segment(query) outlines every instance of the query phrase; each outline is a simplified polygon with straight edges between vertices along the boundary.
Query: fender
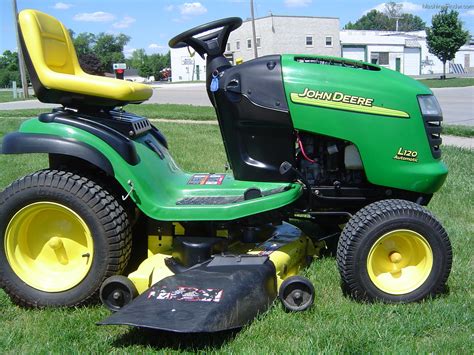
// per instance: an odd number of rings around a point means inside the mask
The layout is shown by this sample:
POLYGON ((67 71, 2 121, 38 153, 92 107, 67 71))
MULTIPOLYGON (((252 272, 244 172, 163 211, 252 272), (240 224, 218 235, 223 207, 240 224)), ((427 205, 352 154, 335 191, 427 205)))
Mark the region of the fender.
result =
POLYGON ((5 135, 0 153, 4 154, 46 153, 66 155, 80 158, 96 166, 111 176, 114 176, 114 170, 112 165, 108 159, 97 149, 89 145, 77 140, 69 138, 64 138, 53 135, 15 132, 5 135))
POLYGON ((203 206, 189 205, 178 205, 177 202, 189 197, 206 196, 243 196, 246 190, 255 187, 255 181, 236 181, 231 174, 226 174, 221 186, 188 184, 194 175, 182 171, 174 161, 169 151, 160 142, 151 130, 135 136, 133 141, 120 132, 114 133, 117 138, 121 137, 124 144, 129 144, 134 148, 127 151, 136 153, 135 163, 129 163, 118 145, 115 148, 112 144, 115 140, 107 140, 94 134, 87 126, 96 122, 88 122, 80 128, 62 121, 45 122, 38 118, 32 118, 22 123, 18 133, 6 136, 3 149, 5 153, 42 152, 78 157, 96 166, 105 165, 113 177, 124 190, 130 192, 129 197, 146 216, 159 221, 197 221, 208 220, 211 214, 215 220, 233 220, 283 207, 297 200, 302 194, 301 184, 275 183, 259 183, 259 188, 264 191, 285 187, 284 191, 265 196, 261 199, 244 200, 224 205, 207 205, 203 206), (51 140, 66 144, 49 144, 51 140))

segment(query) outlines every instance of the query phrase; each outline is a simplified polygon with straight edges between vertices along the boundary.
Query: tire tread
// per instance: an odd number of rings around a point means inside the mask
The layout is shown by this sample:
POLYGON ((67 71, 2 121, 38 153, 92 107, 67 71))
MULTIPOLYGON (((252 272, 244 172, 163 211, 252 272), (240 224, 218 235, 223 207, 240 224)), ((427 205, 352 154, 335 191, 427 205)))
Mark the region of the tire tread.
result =
POLYGON ((360 285, 356 273, 360 271, 355 268, 355 251, 359 246, 365 234, 376 225, 388 219, 392 219, 409 216, 432 227, 441 238, 443 244, 446 248, 447 265, 440 280, 435 286, 427 297, 433 297, 444 291, 446 282, 450 273, 452 261, 452 251, 450 242, 447 233, 444 229, 441 224, 431 212, 422 206, 413 202, 399 199, 390 199, 378 201, 368 205, 357 212, 348 222, 342 232, 338 243, 336 259, 338 268, 343 286, 354 298, 361 300, 373 300, 360 285))
MULTIPOLYGON (((23 177, 10 184, 4 191, 0 192, 0 209, 10 199, 23 190, 34 187, 48 187, 66 191, 83 201, 98 217, 105 230, 104 235, 107 239, 110 250, 107 263, 107 269, 102 281, 111 276, 123 272, 128 263, 131 254, 132 238, 131 227, 125 210, 109 192, 93 181, 70 172, 55 170, 45 169, 23 177)), ((2 277, 0 281, 0 285, 10 297, 14 303, 27 308, 38 307, 38 303, 27 300, 16 293, 12 285, 2 277)), ((96 298, 102 282, 101 282, 92 293, 80 301, 67 305, 73 307, 83 305, 96 298)))

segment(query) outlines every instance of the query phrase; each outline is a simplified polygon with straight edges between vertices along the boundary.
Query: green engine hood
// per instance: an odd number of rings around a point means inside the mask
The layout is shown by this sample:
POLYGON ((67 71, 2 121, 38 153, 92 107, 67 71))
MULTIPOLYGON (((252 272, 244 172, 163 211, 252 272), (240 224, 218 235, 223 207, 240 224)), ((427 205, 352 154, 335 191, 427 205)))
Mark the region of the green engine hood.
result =
POLYGON ((433 94, 426 86, 400 73, 370 64, 339 58, 302 55, 282 55, 282 64, 284 85, 292 119, 295 129, 319 134, 346 140, 355 144, 360 153, 368 181, 373 184, 430 194, 439 189, 446 178, 447 168, 440 160, 433 157, 417 99, 417 95, 429 95, 433 94), (415 152, 416 159, 400 159, 400 152, 415 152))

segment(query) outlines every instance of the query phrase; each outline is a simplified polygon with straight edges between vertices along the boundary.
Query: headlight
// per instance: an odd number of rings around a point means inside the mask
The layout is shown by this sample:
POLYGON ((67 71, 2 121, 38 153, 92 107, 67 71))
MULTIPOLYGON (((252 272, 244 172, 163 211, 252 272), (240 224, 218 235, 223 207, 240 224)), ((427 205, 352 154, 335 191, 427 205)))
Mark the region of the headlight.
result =
POLYGON ((425 128, 432 154, 435 159, 439 159, 441 155, 441 151, 440 146, 442 142, 441 135, 442 128, 441 123, 443 119, 441 109, 435 96, 431 95, 418 95, 418 100, 420 108, 422 114, 422 118, 425 128))
POLYGON ((425 116, 437 116, 441 117, 442 116, 442 112, 438 102, 435 96, 433 95, 420 95, 419 97, 418 95, 418 100, 422 115, 425 116))

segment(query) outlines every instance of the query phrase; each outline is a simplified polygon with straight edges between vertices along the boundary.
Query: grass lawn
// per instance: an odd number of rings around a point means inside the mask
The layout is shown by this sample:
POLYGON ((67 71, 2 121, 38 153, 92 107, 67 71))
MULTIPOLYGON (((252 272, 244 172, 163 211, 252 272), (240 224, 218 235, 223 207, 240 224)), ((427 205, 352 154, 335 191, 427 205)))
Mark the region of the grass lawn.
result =
POLYGON ((149 118, 181 119, 182 120, 217 120, 214 107, 170 104, 141 104, 139 105, 127 105, 126 110, 135 114, 149 118))
MULTIPOLYGON (((213 107, 200 106, 165 104, 142 104, 140 105, 128 105, 126 109, 130 112, 152 119, 171 119, 209 121, 213 121, 217 119, 213 107)), ((0 110, 0 118, 12 118, 17 117, 21 118, 28 117, 33 117, 42 112, 50 112, 50 109, 22 109, 20 110, 0 110)), ((470 126, 454 125, 443 125, 443 134, 455 135, 465 137, 474 137, 474 127, 470 126)))
POLYGON ((435 79, 428 79, 418 80, 422 83, 426 85, 431 88, 456 87, 461 87, 474 86, 474 78, 446 78, 448 79, 442 80, 437 78, 435 79))
POLYGON ((474 126, 456 125, 444 125, 443 128, 443 134, 459 136, 464 137, 474 137, 474 126))
MULTIPOLYGON (((152 119, 160 118, 167 119, 194 120, 217 120, 216 115, 213 107, 170 104, 147 104, 133 105, 131 104, 126 106, 126 111, 152 119)), ((50 112, 52 109, 21 109, 19 110, 0 110, 0 117, 33 117, 41 113, 50 112)))
MULTIPOLYGON (((19 97, 16 99, 13 98, 13 94, 12 91, 0 91, 0 103, 4 102, 8 102, 24 100, 23 97, 19 97)), ((34 99, 34 97, 30 95, 29 98, 30 99, 34 99)))
MULTIPOLYGON (((99 305, 73 309, 26 310, 13 305, 1 290, 0 299, 0 352, 17 353, 100 353, 107 352, 134 353, 211 352, 234 353, 353 353, 441 353, 468 354, 474 349, 473 274, 474 200, 473 173, 474 152, 450 147, 444 147, 443 158, 451 170, 444 187, 434 197, 429 207, 440 219, 450 235, 453 246, 454 259, 452 272, 449 281, 449 294, 421 303, 405 305, 361 304, 343 296, 339 284, 339 276, 334 258, 328 257, 315 261, 305 273, 314 283, 316 288, 316 304, 305 313, 286 314, 278 303, 240 332, 232 334, 182 336, 165 333, 136 330, 129 327, 99 327, 94 324, 108 315, 108 311, 99 305)), ((159 127, 169 138, 171 152, 183 168, 198 171, 223 171, 225 156, 218 127, 213 125, 181 125, 173 123, 158 123, 159 127), (188 148, 196 144, 204 148, 197 151, 188 148)), ((47 160, 44 155, 28 156, 0 156, 0 190, 17 177, 47 166, 47 160)), ((1 119, 0 124, 0 136, 16 128, 21 119, 1 119)))

